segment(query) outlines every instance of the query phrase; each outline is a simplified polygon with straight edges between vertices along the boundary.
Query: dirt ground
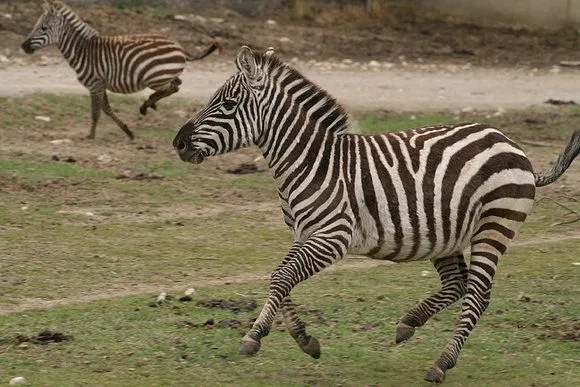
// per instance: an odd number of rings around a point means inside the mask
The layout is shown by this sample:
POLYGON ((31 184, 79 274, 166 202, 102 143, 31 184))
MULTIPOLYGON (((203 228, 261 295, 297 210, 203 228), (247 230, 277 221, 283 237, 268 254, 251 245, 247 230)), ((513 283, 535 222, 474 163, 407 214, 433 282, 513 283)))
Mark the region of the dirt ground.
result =
MULTIPOLYGON (((580 41, 577 31, 570 29, 551 31, 533 31, 522 28, 487 27, 442 15, 417 11, 412 8, 386 5, 370 17, 360 9, 331 6, 314 6, 276 14, 260 14, 250 17, 226 9, 200 10, 193 8, 173 9, 169 8, 157 9, 146 8, 120 9, 104 5, 93 4, 78 9, 78 14, 97 29, 108 34, 161 33, 177 39, 186 47, 192 50, 216 39, 223 45, 225 56, 230 56, 244 43, 261 50, 272 46, 287 58, 327 59, 367 61, 371 60, 395 62, 472 64, 477 66, 524 67, 550 67, 564 60, 576 60, 580 50, 580 41)), ((24 57, 18 46, 30 30, 41 12, 41 8, 22 1, 8 1, 0 3, 0 52, 9 57, 24 57)), ((38 61, 37 57, 27 57, 26 61, 38 61)))

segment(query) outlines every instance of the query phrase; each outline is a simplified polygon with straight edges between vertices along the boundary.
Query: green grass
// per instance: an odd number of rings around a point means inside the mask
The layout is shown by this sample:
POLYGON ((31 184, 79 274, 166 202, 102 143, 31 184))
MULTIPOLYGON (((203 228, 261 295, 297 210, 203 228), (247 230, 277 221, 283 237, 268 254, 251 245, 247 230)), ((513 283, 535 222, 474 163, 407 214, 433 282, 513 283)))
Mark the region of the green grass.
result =
POLYGON ((11 176, 34 181, 42 180, 59 179, 78 180, 88 178, 104 178, 111 177, 111 172, 104 170, 84 167, 71 163, 59 161, 42 162, 7 159, 0 159, 0 174, 7 176, 11 176))
MULTIPOLYGON (((317 362, 302 354, 287 333, 275 328, 264 340, 261 351, 256 357, 244 358, 236 354, 242 332, 234 329, 211 329, 178 327, 181 321, 202 325, 207 319, 245 319, 256 316, 258 311, 234 313, 229 311, 202 308, 193 303, 170 302, 167 306, 154 308, 147 306, 153 298, 141 296, 26 312, 0 317, 0 367, 7 376, 25 375, 32 385, 129 385, 265 385, 420 385, 423 373, 450 338, 459 310, 458 304, 432 319, 410 342, 398 346, 393 343, 394 328, 398 319, 417 301, 438 287, 436 276, 420 277, 421 270, 432 270, 425 262, 380 267, 369 270, 339 271, 324 273, 298 287, 293 294, 310 332, 322 342, 323 357, 317 362), (31 336, 45 329, 49 329, 74 336, 74 340, 45 346, 30 344, 24 349, 13 341, 17 334, 31 336)), ((547 251, 539 252, 533 247, 516 248, 510 258, 501 262, 490 307, 463 350, 458 367, 448 372, 446 384, 451 385, 533 385, 568 386, 577 383, 578 343, 565 337, 573 332, 580 310, 577 299, 580 288, 578 269, 574 265, 580 241, 544 245, 547 251), (522 289, 529 301, 521 301, 522 289), (544 259, 547 254, 558 259, 544 259)), ((268 284, 261 282, 198 288, 195 300, 218 298, 232 299, 253 298, 262 304, 268 284)))

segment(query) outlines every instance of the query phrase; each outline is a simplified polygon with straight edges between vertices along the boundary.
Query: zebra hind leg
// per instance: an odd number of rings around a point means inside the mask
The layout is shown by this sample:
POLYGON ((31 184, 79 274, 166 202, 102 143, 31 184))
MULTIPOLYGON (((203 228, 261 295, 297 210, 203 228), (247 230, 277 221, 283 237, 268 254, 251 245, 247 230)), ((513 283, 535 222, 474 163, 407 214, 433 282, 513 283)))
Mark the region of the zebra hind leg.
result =
POLYGON ((472 249, 467 282, 467 291, 463 300, 461 316, 452 339, 442 353, 440 357, 425 375, 425 381, 440 383, 444 381, 446 371, 454 367, 457 361, 460 352, 467 339, 480 317, 489 305, 493 278, 495 274, 499 257, 505 252, 507 244, 502 244, 498 239, 489 237, 472 241, 472 249))
POLYGON ((406 314, 397 325, 395 343, 400 343, 411 338, 415 332, 415 328, 423 326, 431 317, 460 299, 465 295, 467 287, 467 268, 463 254, 452 255, 432 261, 439 275, 441 282, 441 290, 425 299, 408 312, 406 314))
POLYGON ((292 336, 302 350, 302 351, 316 359, 320 358, 321 352, 319 343, 317 339, 311 336, 308 336, 306 332, 306 327, 305 323, 301 321, 297 314, 295 306, 289 297, 286 297, 282 303, 281 308, 286 326, 292 336))
POLYGON ((103 97, 103 110, 107 115, 113 119, 113 120, 119 127, 129 138, 130 140, 134 140, 134 135, 129 129, 126 124, 117 117, 114 113, 109 103, 108 98, 106 92, 104 92, 103 97))
POLYGON ((179 91, 179 87, 182 82, 179 78, 175 78, 169 83, 160 88, 155 87, 154 90, 157 90, 145 101, 144 101, 139 110, 142 115, 146 115, 148 107, 154 110, 158 109, 156 103, 163 98, 167 97, 179 91))
POLYGON ((103 103, 103 90, 90 91, 91 103, 91 119, 92 117, 90 132, 87 138, 90 139, 94 139, 96 134, 96 127, 99 120, 102 107, 103 103))

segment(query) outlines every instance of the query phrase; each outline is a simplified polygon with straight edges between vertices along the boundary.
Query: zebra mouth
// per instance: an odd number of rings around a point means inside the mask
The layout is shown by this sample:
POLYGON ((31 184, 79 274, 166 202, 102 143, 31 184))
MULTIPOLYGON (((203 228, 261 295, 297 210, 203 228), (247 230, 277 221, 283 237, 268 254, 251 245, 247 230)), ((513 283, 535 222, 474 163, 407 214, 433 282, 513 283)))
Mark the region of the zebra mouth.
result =
POLYGON ((204 152, 200 149, 194 149, 189 157, 188 161, 194 164, 199 164, 203 162, 205 158, 205 156, 204 152))
POLYGON ((21 46, 21 47, 26 54, 31 54, 35 52, 35 49, 31 47, 30 43, 26 42, 24 42, 21 46))

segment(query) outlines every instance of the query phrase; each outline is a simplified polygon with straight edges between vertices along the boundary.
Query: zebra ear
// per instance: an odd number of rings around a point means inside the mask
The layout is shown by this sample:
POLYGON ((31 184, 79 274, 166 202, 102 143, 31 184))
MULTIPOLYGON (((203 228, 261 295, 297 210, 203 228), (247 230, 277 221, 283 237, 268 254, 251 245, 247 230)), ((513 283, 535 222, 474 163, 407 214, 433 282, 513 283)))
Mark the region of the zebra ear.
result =
POLYGON ((253 52, 250 48, 246 46, 242 46, 238 52, 236 59, 236 64, 239 71, 244 73, 249 79, 254 79, 258 78, 259 70, 257 61, 255 56, 253 52))
POLYGON ((42 5, 43 10, 46 11, 50 11, 52 7, 50 3, 46 0, 43 0, 42 5))

